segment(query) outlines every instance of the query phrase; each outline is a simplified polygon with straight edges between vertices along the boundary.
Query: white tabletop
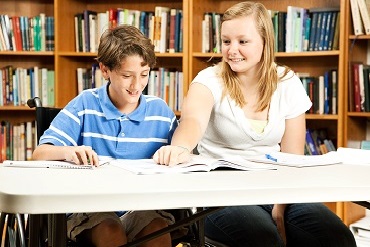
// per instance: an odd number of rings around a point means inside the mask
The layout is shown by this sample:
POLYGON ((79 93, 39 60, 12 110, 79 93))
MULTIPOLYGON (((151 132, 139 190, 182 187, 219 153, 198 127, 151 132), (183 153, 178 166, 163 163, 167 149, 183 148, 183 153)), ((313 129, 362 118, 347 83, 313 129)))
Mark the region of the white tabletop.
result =
POLYGON ((0 167, 0 212, 37 214, 42 213, 90 212, 127 210, 166 209, 186 207, 192 207, 282 203, 353 201, 370 200, 370 166, 360 165, 340 165, 300 168, 279 167, 275 170, 253 171, 218 171, 181 174, 136 175, 119 168, 107 165, 91 170, 32 168, 20 168, 0 167))

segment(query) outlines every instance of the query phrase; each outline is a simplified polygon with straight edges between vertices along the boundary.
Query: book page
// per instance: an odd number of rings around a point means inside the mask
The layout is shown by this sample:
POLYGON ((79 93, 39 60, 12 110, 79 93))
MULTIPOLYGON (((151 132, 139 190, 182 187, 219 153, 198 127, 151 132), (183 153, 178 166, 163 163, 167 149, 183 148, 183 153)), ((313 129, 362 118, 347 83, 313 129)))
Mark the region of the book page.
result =
POLYGON ((202 172, 208 172, 214 170, 218 168, 229 168, 239 170, 259 170, 276 169, 270 164, 265 164, 253 162, 244 159, 240 157, 235 157, 228 159, 218 159, 208 158, 198 155, 192 155, 190 161, 185 163, 180 164, 173 166, 160 165, 155 163, 153 159, 141 159, 137 160, 119 159, 110 161, 111 165, 125 169, 136 174, 152 174, 175 173, 202 172))

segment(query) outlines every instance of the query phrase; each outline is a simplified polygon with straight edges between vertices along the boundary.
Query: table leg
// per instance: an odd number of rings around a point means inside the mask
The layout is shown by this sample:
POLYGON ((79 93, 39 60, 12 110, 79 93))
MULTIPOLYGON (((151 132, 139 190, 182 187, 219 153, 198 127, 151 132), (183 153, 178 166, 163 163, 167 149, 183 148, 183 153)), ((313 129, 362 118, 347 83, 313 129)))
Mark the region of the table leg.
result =
POLYGON ((41 219, 41 215, 37 214, 30 214, 28 217, 28 223, 29 235, 28 246, 31 247, 39 247, 40 243, 40 229, 41 219))
POLYGON ((67 226, 66 222, 67 218, 66 219, 66 214, 53 214, 48 216, 49 220, 48 220, 50 225, 49 230, 51 227, 51 231, 49 234, 49 243, 50 245, 50 242, 52 247, 65 247, 67 244, 67 226))

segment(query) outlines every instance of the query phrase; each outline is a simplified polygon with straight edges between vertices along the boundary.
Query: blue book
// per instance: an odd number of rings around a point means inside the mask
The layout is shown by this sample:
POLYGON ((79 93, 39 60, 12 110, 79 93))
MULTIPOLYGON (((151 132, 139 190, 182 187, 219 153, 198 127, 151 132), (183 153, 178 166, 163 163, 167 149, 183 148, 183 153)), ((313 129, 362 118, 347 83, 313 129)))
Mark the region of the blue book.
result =
POLYGON ((370 150, 370 140, 364 140, 362 141, 361 142, 361 149, 370 150))
POLYGON ((182 10, 179 10, 176 16, 176 23, 175 30, 176 28, 175 37, 175 52, 182 52, 183 50, 183 30, 182 26, 183 20, 183 16, 182 10))
POLYGON ((330 95, 329 95, 331 90, 330 83, 331 80, 330 75, 330 71, 325 71, 324 76, 324 114, 329 114, 330 110, 330 105, 329 103, 330 99, 330 95))
POLYGON ((322 20, 323 14, 322 12, 318 12, 317 14, 317 18, 315 34, 314 45, 314 51, 318 51, 319 49, 319 44, 320 36, 322 25, 322 20))
POLYGON ((317 25, 318 17, 318 12, 313 12, 311 15, 311 26, 310 31, 309 46, 308 50, 310 51, 314 51, 314 48, 317 25))
POLYGON ((321 14, 322 16, 320 29, 320 33, 318 37, 315 38, 318 38, 318 50, 321 51, 323 50, 324 43, 324 39, 326 30, 326 25, 328 18, 328 12, 322 12, 321 14))
POLYGON ((317 149, 314 141, 312 137, 311 130, 307 129, 306 130, 306 142, 308 146, 310 154, 315 155, 319 155, 319 153, 317 149))
POLYGON ((311 26, 311 18, 306 11, 305 15, 304 24, 304 40, 303 51, 307 51, 309 50, 309 46, 311 26))
POLYGON ((326 22, 324 38, 323 43, 323 50, 328 50, 329 42, 330 29, 332 24, 333 14, 333 12, 328 12, 327 14, 327 18, 326 22))

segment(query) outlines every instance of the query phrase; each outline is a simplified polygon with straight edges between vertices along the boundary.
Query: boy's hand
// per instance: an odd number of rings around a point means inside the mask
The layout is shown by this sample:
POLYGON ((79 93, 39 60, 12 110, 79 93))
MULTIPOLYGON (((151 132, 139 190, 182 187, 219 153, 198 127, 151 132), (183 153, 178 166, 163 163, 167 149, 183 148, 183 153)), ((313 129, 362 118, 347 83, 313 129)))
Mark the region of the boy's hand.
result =
POLYGON ((159 149, 157 150, 153 156, 153 160, 157 163, 162 165, 166 165, 170 166, 175 165, 186 162, 190 159, 190 151, 188 148, 180 146, 169 145, 167 146, 163 146, 159 149))
POLYGON ((64 147, 66 148, 65 155, 65 160, 71 162, 72 162, 78 165, 88 165, 99 166, 99 161, 97 153, 89 146, 76 146, 78 147, 72 146, 68 146, 70 147, 64 147))

